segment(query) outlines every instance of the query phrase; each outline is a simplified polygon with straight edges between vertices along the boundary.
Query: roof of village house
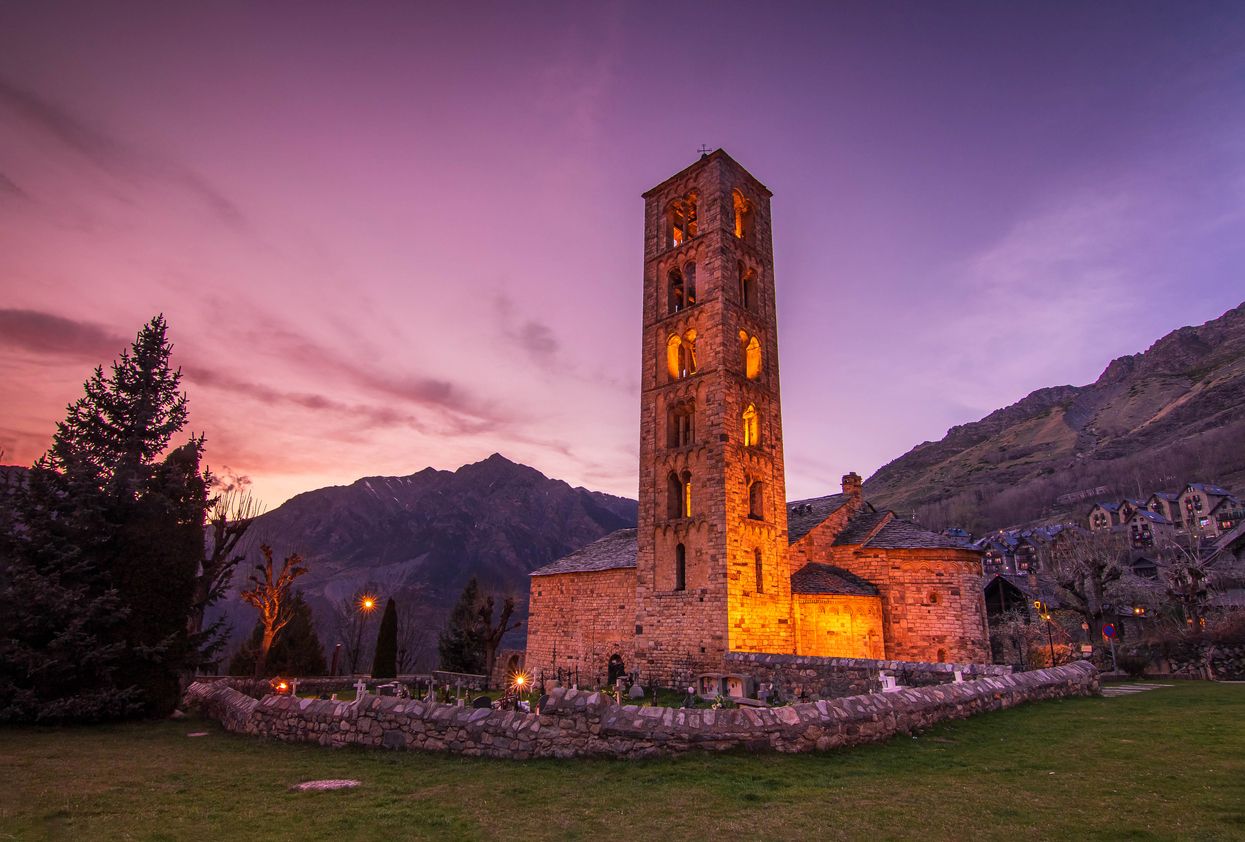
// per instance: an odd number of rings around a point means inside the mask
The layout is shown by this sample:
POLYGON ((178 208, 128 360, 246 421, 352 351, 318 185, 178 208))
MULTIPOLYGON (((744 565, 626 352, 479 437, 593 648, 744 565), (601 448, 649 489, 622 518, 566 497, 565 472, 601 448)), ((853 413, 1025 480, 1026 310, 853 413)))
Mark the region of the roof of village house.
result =
POLYGON ((1101 508, 1110 512, 1115 512, 1119 510, 1121 505, 1120 503, 1111 501, 1100 501, 1095 503, 1091 509, 1091 512, 1095 508, 1101 508))
POLYGON ((1156 498, 1171 502, 1176 502, 1179 498, 1179 493, 1171 492, 1156 492, 1151 495, 1152 498, 1156 498))
POLYGON ((1188 483, 1185 489, 1197 491, 1216 496, 1226 496, 1231 493, 1223 488, 1212 484, 1202 483, 1188 483))
POLYGON ((895 519, 887 523, 872 537, 862 545, 869 548, 886 549, 932 549, 941 548, 972 549, 962 542, 924 529, 908 521, 895 519))
POLYGON ((791 576, 791 589, 793 593, 814 595, 821 594, 868 596, 876 596, 880 593, 875 586, 866 580, 846 570, 826 563, 809 562, 791 576))
POLYGON ((787 504, 788 532, 789 543, 793 543, 806 535, 849 501, 850 495, 841 493, 818 498, 814 498, 790 502, 787 504))
POLYGON ((571 573, 594 572, 616 569, 636 567, 637 551, 637 528, 626 528, 610 533, 594 542, 552 563, 533 571, 529 576, 538 576, 571 573))
POLYGON ((1157 524, 1166 525, 1170 524, 1169 519, 1158 513, 1143 509, 1139 509, 1134 513, 1133 518, 1141 518, 1157 524))

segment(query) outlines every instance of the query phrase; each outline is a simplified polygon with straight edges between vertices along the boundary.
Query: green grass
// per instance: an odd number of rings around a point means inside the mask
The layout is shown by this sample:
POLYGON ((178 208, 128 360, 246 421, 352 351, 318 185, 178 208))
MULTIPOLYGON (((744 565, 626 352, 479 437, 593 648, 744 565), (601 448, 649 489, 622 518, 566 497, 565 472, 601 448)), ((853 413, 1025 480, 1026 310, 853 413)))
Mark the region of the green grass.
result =
POLYGON ((1115 699, 1092 698, 1039 703, 942 726, 917 737, 823 755, 693 755, 662 761, 536 761, 524 763, 269 743, 225 733, 214 725, 195 720, 70 729, 9 729, 0 732, 0 839, 164 840, 615 839, 1170 839, 1245 839, 1245 685, 1179 683, 1172 687, 1115 699), (347 792, 292 793, 286 788, 304 779, 358 777, 364 786, 347 792), (195 730, 208 730, 208 737, 186 738, 195 730))

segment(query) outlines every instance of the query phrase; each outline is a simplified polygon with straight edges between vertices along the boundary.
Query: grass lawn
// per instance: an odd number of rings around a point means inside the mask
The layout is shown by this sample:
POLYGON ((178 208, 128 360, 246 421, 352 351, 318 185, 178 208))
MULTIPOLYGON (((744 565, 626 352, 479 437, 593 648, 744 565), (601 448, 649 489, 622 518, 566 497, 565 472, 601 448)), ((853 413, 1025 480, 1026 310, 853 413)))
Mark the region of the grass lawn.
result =
POLYGON ((856 839, 1245 839, 1245 685, 1183 683, 1126 697, 1043 702, 943 726, 918 736, 825 755, 697 755, 658 761, 501 761, 277 744, 226 734, 213 724, 192 720, 74 729, 0 729, 0 839, 151 840, 216 839, 314 840, 501 839, 856 839), (364 784, 357 790, 292 794, 290 784, 314 778, 358 778, 364 784))

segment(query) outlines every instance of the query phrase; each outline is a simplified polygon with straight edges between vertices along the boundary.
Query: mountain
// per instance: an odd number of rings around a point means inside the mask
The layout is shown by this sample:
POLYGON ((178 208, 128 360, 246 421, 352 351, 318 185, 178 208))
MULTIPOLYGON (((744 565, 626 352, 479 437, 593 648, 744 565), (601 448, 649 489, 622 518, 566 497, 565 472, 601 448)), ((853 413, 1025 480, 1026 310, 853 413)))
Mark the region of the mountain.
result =
MULTIPOLYGON (((398 600, 399 612, 416 619, 426 651, 471 575, 496 594, 516 596, 524 624, 510 642, 519 643, 525 635, 529 572, 608 533, 636 524, 637 501, 576 488, 497 454, 452 472, 427 469, 405 477, 365 477, 348 486, 323 488, 298 495, 257 519, 250 540, 271 544, 278 558, 295 551, 304 557, 310 572, 296 582, 315 612, 322 640, 330 650, 342 633, 334 624, 335 609, 363 589, 398 600)), ((235 640, 249 633, 256 613, 236 596, 236 590, 250 572, 239 568, 234 589, 221 608, 233 624, 235 640)))
POLYGON ((1088 500, 1115 495, 1135 495, 1172 487, 1190 478, 1232 486, 1245 486, 1245 373, 1245 308, 1244 304, 1205 324, 1174 330, 1142 353, 1114 359, 1094 383, 1084 386, 1057 386, 1037 390, 1025 398, 978 421, 951 428, 941 441, 923 443, 878 470, 864 485, 873 503, 905 513, 914 512, 928 526, 962 525, 979 531, 1044 517, 1067 516, 1088 507, 1088 500))

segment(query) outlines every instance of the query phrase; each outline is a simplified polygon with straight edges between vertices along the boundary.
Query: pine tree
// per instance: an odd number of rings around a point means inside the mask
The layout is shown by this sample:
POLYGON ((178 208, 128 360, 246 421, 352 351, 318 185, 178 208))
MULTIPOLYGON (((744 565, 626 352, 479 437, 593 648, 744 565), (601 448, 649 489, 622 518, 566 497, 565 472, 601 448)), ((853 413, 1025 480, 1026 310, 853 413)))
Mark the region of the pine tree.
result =
MULTIPOLYGON (((290 603, 291 620, 274 642, 269 653, 263 677, 282 676, 297 677, 323 675, 327 669, 322 644, 316 631, 312 609, 300 592, 294 590, 290 603)), ((257 656, 262 645, 263 625, 257 622, 251 636, 230 661, 228 670, 231 675, 253 675, 257 656)))
POLYGON ((467 583, 444 628, 439 637, 438 644, 441 668, 445 671, 481 674, 485 667, 484 642, 479 629, 479 613, 483 602, 477 578, 473 577, 467 583))
POLYGON ((159 315, 147 324, 107 374, 98 366, 54 435, 52 447, 35 465, 28 488, 19 495, 17 522, 7 531, 3 548, 8 574, 0 591, 0 628, 5 632, 0 654, 0 672, 6 679, 0 693, 0 715, 10 719, 97 719, 141 710, 151 715, 166 715, 178 701, 181 675, 196 657, 188 626, 196 572, 203 559, 207 481, 200 467, 204 439, 193 437, 161 458, 188 418, 187 396, 179 391, 181 372, 170 368, 166 321, 159 315), (36 658, 42 648, 60 657, 36 658))
POLYGON ((389 598, 380 625, 377 638, 372 673, 372 678, 395 678, 397 673, 397 629, 398 621, 395 600, 389 598))

